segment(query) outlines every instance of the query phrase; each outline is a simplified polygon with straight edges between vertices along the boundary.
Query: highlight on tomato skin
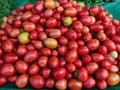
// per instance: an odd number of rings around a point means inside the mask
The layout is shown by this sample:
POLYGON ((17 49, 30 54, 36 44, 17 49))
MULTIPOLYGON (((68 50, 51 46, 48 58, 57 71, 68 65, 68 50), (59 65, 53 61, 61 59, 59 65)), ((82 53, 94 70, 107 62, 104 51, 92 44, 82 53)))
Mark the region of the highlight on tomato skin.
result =
POLYGON ((95 87, 99 89, 105 89, 110 86, 116 86, 120 81, 120 21, 112 17, 112 15, 106 10, 105 10, 103 6, 97 5, 88 6, 81 2, 77 2, 74 0, 60 0, 56 1, 52 0, 39 0, 34 4, 29 2, 22 6, 18 6, 16 10, 11 11, 11 12, 8 16, 4 16, 0 25, 0 86, 4 86, 7 82, 14 83, 19 88, 26 88, 27 85, 30 84, 32 88, 38 89, 47 88, 51 88, 49 89, 55 88, 61 90, 69 89, 72 90, 91 89, 95 87))

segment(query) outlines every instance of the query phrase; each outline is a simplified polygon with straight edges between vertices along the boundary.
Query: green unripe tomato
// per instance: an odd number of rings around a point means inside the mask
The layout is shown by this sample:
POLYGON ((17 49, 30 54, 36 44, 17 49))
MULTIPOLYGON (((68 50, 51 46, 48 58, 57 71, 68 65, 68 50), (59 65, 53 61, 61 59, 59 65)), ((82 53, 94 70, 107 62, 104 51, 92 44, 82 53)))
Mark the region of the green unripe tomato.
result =
POLYGON ((63 24, 66 26, 70 26, 72 23, 72 18, 70 17, 65 17, 63 20, 63 24))
POLYGON ((118 56, 118 55, 117 51, 111 51, 109 54, 114 58, 116 59, 118 56))

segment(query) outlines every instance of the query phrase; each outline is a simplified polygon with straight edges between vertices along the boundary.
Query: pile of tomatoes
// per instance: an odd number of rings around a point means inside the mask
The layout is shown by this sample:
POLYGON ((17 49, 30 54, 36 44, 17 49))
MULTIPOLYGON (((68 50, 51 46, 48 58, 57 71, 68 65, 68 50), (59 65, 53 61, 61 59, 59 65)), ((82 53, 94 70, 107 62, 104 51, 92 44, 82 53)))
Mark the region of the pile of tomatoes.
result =
POLYGON ((120 65, 120 21, 115 19, 101 6, 96 5, 92 6, 86 6, 79 3, 73 0, 59 0, 57 3, 53 0, 38 0, 35 5, 29 2, 23 6, 19 6, 16 10, 12 11, 8 17, 4 17, 3 21, 0 25, 0 86, 1 86, 8 82, 15 83, 18 88, 24 88, 29 82, 32 87, 37 89, 45 87, 48 88, 56 88, 59 90, 64 90, 68 88, 72 90, 79 90, 83 88, 92 88, 96 86, 100 89, 104 89, 108 86, 114 86, 120 82, 120 71, 119 73, 120 65))

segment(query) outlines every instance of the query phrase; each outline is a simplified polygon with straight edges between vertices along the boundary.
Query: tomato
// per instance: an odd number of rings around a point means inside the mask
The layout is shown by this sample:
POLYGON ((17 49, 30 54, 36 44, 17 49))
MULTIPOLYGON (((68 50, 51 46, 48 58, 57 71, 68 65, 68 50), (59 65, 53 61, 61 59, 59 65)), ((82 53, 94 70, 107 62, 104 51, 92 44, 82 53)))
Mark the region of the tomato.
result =
POLYGON ((76 41, 69 41, 68 46, 69 49, 72 50, 77 50, 78 49, 78 45, 76 41))
POLYGON ((56 20, 60 20, 61 19, 61 15, 59 13, 55 13, 54 16, 55 19, 56 17, 56 20))
POLYGON ((80 68, 82 65, 82 61, 78 59, 74 62, 74 65, 77 67, 75 68, 80 68))
POLYGON ((71 2, 67 2, 67 3, 62 4, 63 8, 67 9, 66 8, 72 7, 72 3, 71 2))
POLYGON ((52 38, 47 38, 47 39, 43 41, 44 45, 47 47, 51 49, 55 49, 58 45, 58 43, 56 39, 52 38))
POLYGON ((12 28, 14 29, 10 32, 10 36, 13 38, 19 37, 17 36, 20 34, 20 30, 16 28, 12 28))
POLYGON ((109 73, 109 76, 107 80, 107 84, 110 86, 114 86, 118 84, 120 80, 120 76, 116 73, 109 73))
POLYGON ((56 9, 56 12, 60 14, 62 14, 64 12, 64 8, 62 6, 58 6, 56 9))
POLYGON ((91 33, 87 33, 83 34, 82 38, 84 42, 88 42, 92 40, 92 36, 91 33))
POLYGON ((115 59, 109 54, 104 54, 105 61, 106 60, 107 60, 111 62, 113 64, 115 64, 115 59))
POLYGON ((46 9, 44 12, 44 16, 45 18, 49 18, 53 16, 53 10, 51 9, 46 9))
POLYGON ((71 29, 67 31, 66 34, 66 38, 69 40, 76 40, 77 38, 77 33, 73 30, 71 29))
POLYGON ((87 88, 90 89, 88 88, 93 88, 94 87, 96 83, 95 79, 91 76, 89 76, 87 80, 83 83, 83 87, 87 88))
POLYGON ((46 21, 46 18, 41 18, 39 22, 40 22, 40 24, 44 26, 46 21))
POLYGON ((85 46, 82 46, 78 48, 78 54, 80 55, 84 55, 89 53, 89 49, 85 46))
POLYGON ((27 10, 32 10, 34 6, 31 2, 27 3, 26 3, 24 7, 24 8, 27 12, 27 10))
POLYGON ((36 30, 36 25, 35 24, 31 22, 27 22, 27 23, 23 25, 24 30, 27 32, 31 32, 35 30, 36 30))
POLYGON ((106 54, 108 51, 106 46, 104 45, 100 45, 98 48, 98 53, 102 54, 106 54))
POLYGON ((68 51, 65 57, 66 61, 69 62, 76 62, 74 61, 78 58, 78 54, 77 51, 73 50, 69 50, 71 51, 68 51))
POLYGON ((63 35, 66 35, 64 34, 68 31, 68 27, 65 26, 61 26, 60 28, 62 36, 63 35))
POLYGON ((37 14, 33 15, 30 19, 30 23, 31 22, 35 24, 37 24, 39 22, 40 18, 41 17, 37 14))
POLYGON ((110 39, 114 42, 117 43, 119 43, 120 45, 119 41, 120 43, 120 36, 114 35, 112 35, 110 39))
POLYGON ((68 16, 73 17, 77 15, 77 11, 76 8, 72 7, 69 7, 65 9, 64 14, 66 16, 68 16))
POLYGON ((64 45, 66 45, 68 42, 67 38, 63 36, 59 37, 59 44, 64 45))
POLYGON ((41 73, 44 78, 50 78, 52 70, 51 72, 51 69, 49 67, 46 67, 42 68, 42 69, 41 73))
POLYGON ((4 55, 3 59, 5 63, 14 63, 18 60, 18 56, 14 53, 8 53, 4 55))
POLYGON ((29 74, 24 74, 20 75, 16 80, 16 83, 17 87, 21 88, 25 87, 28 83, 29 76, 27 75, 29 74))
POLYGON ((2 47, 3 51, 8 52, 12 52, 14 48, 14 45, 12 40, 8 39, 4 41, 3 40, 2 47))
POLYGON ((103 68, 99 68, 101 69, 96 70, 95 75, 96 79, 101 80, 106 80, 108 78, 109 74, 107 70, 103 68))
POLYGON ((103 80, 101 81, 97 81, 97 87, 100 89, 106 89, 107 87, 107 82, 103 80))
POLYGON ((44 87, 45 83, 45 82, 44 78, 40 75, 37 74, 30 77, 30 84, 31 84, 33 88, 39 89, 43 87, 44 87))
POLYGON ((87 54, 86 54, 82 56, 82 61, 85 65, 86 64, 91 62, 91 56, 87 54))
POLYGON ((95 16, 99 14, 100 13, 100 9, 99 6, 95 5, 93 5, 92 7, 91 5, 89 12, 90 10, 90 15, 95 16))
POLYGON ((61 35, 61 31, 58 29, 53 29, 49 32, 49 36, 52 38, 59 38, 61 35))
POLYGON ((101 67, 106 69, 109 70, 110 70, 111 66, 112 68, 112 63, 111 62, 107 60, 103 60, 100 65, 101 65, 101 67))
POLYGON ((42 41, 36 40, 34 41, 33 42, 35 49, 39 49, 38 50, 42 48, 43 48, 43 44, 42 41))
POLYGON ((18 35, 18 40, 21 44, 25 44, 30 42, 29 35, 29 33, 28 32, 24 32, 18 35))
POLYGON ((105 40, 103 44, 106 46, 109 51, 115 51, 116 50, 116 46, 114 42, 110 40, 105 40))
POLYGON ((112 65, 110 69, 110 72, 115 73, 116 73, 120 70, 119 69, 116 65, 112 65))
POLYGON ((104 60, 104 56, 101 54, 96 53, 92 53, 91 56, 92 61, 99 63, 100 62, 104 60))
POLYGON ((84 67, 80 67, 82 68, 78 69, 77 75, 77 79, 82 82, 85 82, 88 78, 88 72, 84 67))
POLYGON ((103 32, 99 32, 96 34, 96 38, 100 40, 101 41, 105 41, 107 38, 106 34, 103 32))
POLYGON ((3 84, 7 83, 7 78, 3 76, 0 76, 0 86, 5 85, 3 84))
POLYGON ((51 9, 55 9, 56 7, 55 1, 51 0, 46 0, 44 5, 45 7, 46 8, 51 9))
POLYGON ((55 87, 58 89, 63 90, 67 89, 67 80, 65 79, 60 79, 62 80, 57 80, 55 83, 55 87))
POLYGON ((16 71, 13 65, 8 63, 7 64, 3 64, 3 66, 1 66, 0 70, 0 74, 3 76, 10 76, 14 75, 16 71))
POLYGON ((16 83, 15 82, 18 76, 16 75, 12 75, 14 76, 9 76, 8 78, 8 82, 12 83, 16 83))
POLYGON ((46 27, 49 28, 54 28, 57 24, 57 20, 55 18, 51 17, 47 19, 45 23, 46 27))
POLYGON ((53 77, 55 80, 59 80, 63 79, 66 75, 67 74, 67 70, 63 67, 58 67, 54 69, 53 72, 53 77))
POLYGON ((64 26, 70 26, 71 25, 73 21, 72 22, 72 18, 67 16, 68 17, 64 17, 63 22, 64 26))
POLYGON ((84 44, 83 40, 77 40, 78 46, 84 46, 85 42, 84 44))
POLYGON ((30 19, 33 15, 34 14, 30 11, 25 11, 27 12, 23 13, 22 17, 22 21, 23 19, 24 21, 30 19))
POLYGON ((58 48, 58 54, 62 56, 66 56, 64 55, 66 54, 68 50, 66 46, 61 46, 59 47, 58 48))
POLYGON ((47 34, 44 32, 39 32, 39 38, 40 40, 44 40, 47 39, 47 34))
POLYGON ((66 66, 67 71, 70 72, 74 72, 76 70, 76 66, 75 65, 71 63, 67 63, 66 66))
POLYGON ((106 28, 105 32, 107 36, 111 36, 116 34, 116 27, 113 25, 111 25, 107 30, 106 28))
POLYGON ((34 9, 35 9, 35 12, 39 14, 42 13, 43 9, 44 11, 43 1, 40 1, 36 2, 34 9))
POLYGON ((34 75, 38 73, 40 69, 40 67, 36 64, 31 64, 28 69, 28 73, 31 75, 34 75))
POLYGON ((48 57, 46 56, 40 56, 38 59, 38 65, 41 67, 46 67, 48 63, 48 57))
POLYGON ((38 58, 38 52, 35 50, 30 50, 25 54, 24 59, 24 61, 28 63, 30 63, 34 61, 38 58))
POLYGON ((50 56, 51 54, 51 50, 48 48, 42 48, 41 50, 41 54, 45 56, 50 56))
POLYGON ((58 51, 56 50, 52 50, 52 55, 54 56, 58 56, 58 51))
POLYGON ((100 44, 99 40, 95 39, 91 39, 93 40, 90 40, 87 44, 88 49, 92 51, 97 49, 98 48, 100 44))
POLYGON ((109 53, 114 59, 118 58, 118 52, 116 51, 111 51, 113 52, 109 52, 109 53))
POLYGON ((53 56, 48 60, 50 61, 48 61, 50 68, 54 68, 58 67, 59 63, 59 61, 57 57, 53 56))
POLYGON ((63 57, 62 56, 59 60, 59 65, 60 67, 64 67, 66 64, 65 58, 63 57))
POLYGON ((83 85, 81 81, 79 81, 76 79, 70 79, 68 83, 68 85, 69 89, 74 90, 81 90, 83 85))
POLYGON ((18 73, 27 73, 28 68, 28 64, 25 62, 21 60, 20 60, 16 62, 15 67, 18 73), (21 68, 21 66, 22 66, 22 67, 21 68))
POLYGON ((45 87, 48 88, 53 88, 55 83, 55 82, 53 78, 50 78, 46 79, 45 87))
POLYGON ((86 15, 82 15, 84 16, 81 16, 80 20, 82 23, 82 24, 86 26, 90 26, 92 24, 92 20, 90 16, 86 15))

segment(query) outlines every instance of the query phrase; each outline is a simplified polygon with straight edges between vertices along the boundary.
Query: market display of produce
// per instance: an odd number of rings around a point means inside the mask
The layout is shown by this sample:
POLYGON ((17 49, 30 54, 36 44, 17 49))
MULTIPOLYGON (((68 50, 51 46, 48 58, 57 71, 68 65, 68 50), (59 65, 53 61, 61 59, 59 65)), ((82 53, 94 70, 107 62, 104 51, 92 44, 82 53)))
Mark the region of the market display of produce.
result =
POLYGON ((23 6, 19 6, 17 9, 12 11, 10 15, 3 17, 2 23, 0 25, 0 86, 4 85, 8 82, 15 83, 18 88, 23 88, 30 83, 31 87, 38 89, 46 87, 47 88, 55 88, 59 90, 65 90, 68 88, 71 90, 80 90, 84 88, 89 89, 96 87, 99 89, 105 89, 109 86, 113 86, 117 85, 120 81, 120 21, 113 18, 111 14, 100 5, 86 6, 73 0, 61 0, 57 1, 51 0, 39 0, 34 4, 29 2, 23 6))

